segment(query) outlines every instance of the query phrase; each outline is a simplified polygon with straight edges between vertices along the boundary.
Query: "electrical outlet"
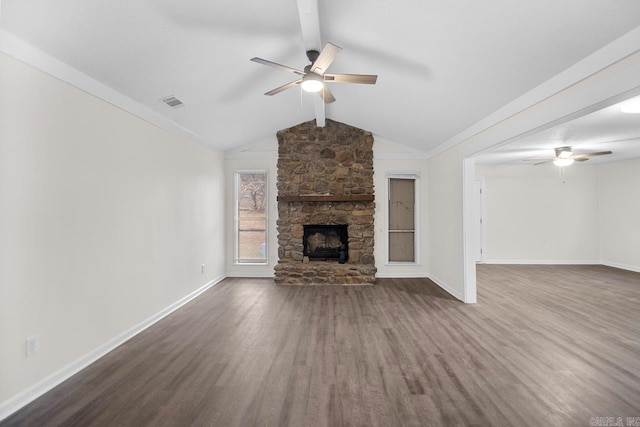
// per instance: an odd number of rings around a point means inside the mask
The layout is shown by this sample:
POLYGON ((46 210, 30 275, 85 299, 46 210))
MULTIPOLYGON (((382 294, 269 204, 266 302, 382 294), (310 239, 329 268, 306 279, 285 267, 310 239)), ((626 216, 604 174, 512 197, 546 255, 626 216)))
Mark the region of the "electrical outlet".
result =
POLYGON ((205 271, 205 264, 202 264, 201 269, 201 273, 204 273, 205 271))
POLYGON ((26 339, 26 357, 28 358, 34 355, 38 352, 38 337, 36 336, 31 336, 26 339))

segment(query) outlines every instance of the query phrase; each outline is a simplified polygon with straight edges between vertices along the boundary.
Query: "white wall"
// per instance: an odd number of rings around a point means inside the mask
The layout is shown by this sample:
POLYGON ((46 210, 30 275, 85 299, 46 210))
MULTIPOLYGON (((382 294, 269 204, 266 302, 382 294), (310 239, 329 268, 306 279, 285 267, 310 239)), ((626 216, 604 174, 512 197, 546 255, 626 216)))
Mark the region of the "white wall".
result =
POLYGON ((0 53, 0 411, 0 416, 25 396, 26 390, 140 324, 209 282, 216 280, 224 274, 225 184, 223 159, 169 134, 153 125, 5 55, 0 53), (25 339, 33 334, 39 337, 39 352, 28 360, 25 356, 25 339), (201 274, 201 263, 207 266, 201 274))
MULTIPOLYGON (((425 155, 416 150, 374 136, 374 184, 376 200, 375 223, 375 256, 378 277, 428 277, 429 266, 428 249, 428 182, 427 161, 419 159, 425 155), (388 264, 387 246, 388 238, 387 234, 388 218, 387 210, 388 190, 385 177, 387 172, 416 172, 420 175, 419 190, 419 215, 418 222, 420 241, 420 260, 414 264, 388 264)), ((226 168, 226 176, 229 183, 226 194, 227 214, 227 254, 226 271, 229 276, 240 277, 273 277, 278 258, 277 227, 277 142, 270 139, 250 148, 227 153, 226 168), (232 185, 235 171, 243 169, 263 169, 269 172, 269 223, 268 246, 269 250, 268 265, 233 265, 234 241, 234 189, 232 185)))
POLYGON ((599 167, 600 176, 599 186, 600 192, 600 256, 602 263, 635 271, 640 271, 640 159, 603 165, 599 167))
POLYGON ((600 263, 640 272, 640 171, 640 159, 594 166, 590 165, 576 165, 566 168, 564 184, 560 178, 558 168, 552 166, 476 166, 476 175, 485 177, 485 263, 600 263))
POLYGON ((277 178, 277 153, 265 151, 264 156, 248 158, 227 158, 225 166, 225 173, 228 184, 226 188, 226 212, 227 216, 226 229, 226 270, 228 277, 274 277, 274 268, 278 261, 277 222, 277 190, 276 186, 277 178), (234 175, 237 170, 252 170, 250 169, 266 170, 269 182, 267 192, 268 208, 268 216, 267 253, 268 261, 267 265, 240 265, 234 264, 235 239, 235 194, 234 175))
POLYGON ((450 149, 431 158, 428 164, 429 177, 428 181, 429 185, 428 218, 430 234, 429 239, 429 262, 431 279, 459 299, 463 299, 463 261, 462 220, 462 163, 459 145, 450 149))
POLYGON ((596 166, 577 164, 564 169, 565 179, 561 179, 560 168, 553 165, 514 165, 476 166, 476 175, 484 177, 485 215, 484 219, 485 245, 484 251, 485 262, 492 263, 512 262, 517 263, 597 263, 599 250, 599 235, 598 170, 596 166))

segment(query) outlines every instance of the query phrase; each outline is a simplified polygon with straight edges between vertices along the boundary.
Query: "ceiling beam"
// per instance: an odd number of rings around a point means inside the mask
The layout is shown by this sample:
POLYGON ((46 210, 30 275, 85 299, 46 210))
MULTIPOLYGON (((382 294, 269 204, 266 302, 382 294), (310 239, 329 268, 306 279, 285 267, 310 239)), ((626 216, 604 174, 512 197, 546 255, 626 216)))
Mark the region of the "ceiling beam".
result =
POLYGON ((315 114, 316 120, 316 127, 324 127, 326 122, 325 109, 325 105, 324 100, 320 97, 316 95, 318 94, 313 93, 312 96, 315 114))
POLYGON ((298 10, 302 33, 303 38, 306 51, 313 50, 321 51, 322 44, 320 34, 319 16, 318 9, 318 4, 317 0, 297 0, 298 10))
MULTIPOLYGON (((297 0, 298 10, 305 51, 312 50, 321 51, 322 45, 320 34, 320 29, 318 8, 318 4, 317 0, 297 0)), ((312 95, 317 127, 325 127, 325 106, 323 100, 314 94, 312 95)))

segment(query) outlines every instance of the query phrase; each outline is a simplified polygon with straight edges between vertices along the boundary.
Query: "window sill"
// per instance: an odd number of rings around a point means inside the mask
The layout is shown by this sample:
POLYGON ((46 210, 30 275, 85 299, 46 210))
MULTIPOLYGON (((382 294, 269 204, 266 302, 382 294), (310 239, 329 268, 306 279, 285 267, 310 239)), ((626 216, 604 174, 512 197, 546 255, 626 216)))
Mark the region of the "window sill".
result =
POLYGON ((268 262, 254 263, 256 262, 234 262, 233 265, 236 266, 268 266, 268 262))
POLYGON ((388 266, 422 266, 422 264, 417 262, 386 262, 385 265, 388 266))

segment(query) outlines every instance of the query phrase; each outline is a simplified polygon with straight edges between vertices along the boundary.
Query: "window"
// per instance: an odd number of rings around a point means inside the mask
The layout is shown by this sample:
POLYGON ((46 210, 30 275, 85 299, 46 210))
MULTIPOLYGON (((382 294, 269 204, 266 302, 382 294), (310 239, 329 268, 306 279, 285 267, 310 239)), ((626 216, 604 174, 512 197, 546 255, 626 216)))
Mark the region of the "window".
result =
POLYGON ((235 263, 247 263, 262 264, 267 262, 267 243, 266 239, 267 209, 267 171, 236 171, 236 186, 235 243, 235 263))
POLYGON ((415 192, 416 182, 415 178, 397 178, 389 177, 389 235, 389 262, 416 262, 416 251, 415 244, 416 240, 415 217, 415 192))

